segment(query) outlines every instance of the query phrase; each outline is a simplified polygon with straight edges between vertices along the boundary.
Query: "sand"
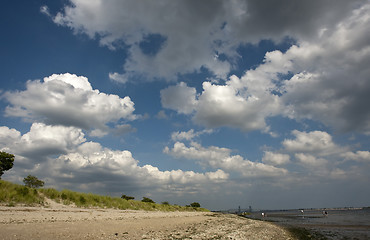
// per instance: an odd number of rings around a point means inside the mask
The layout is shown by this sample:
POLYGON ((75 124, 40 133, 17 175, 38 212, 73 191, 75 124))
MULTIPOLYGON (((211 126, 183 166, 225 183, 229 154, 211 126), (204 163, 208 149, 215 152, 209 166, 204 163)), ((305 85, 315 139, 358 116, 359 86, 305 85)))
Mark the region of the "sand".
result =
POLYGON ((48 207, 8 207, 0 206, 0 239, 114 239, 282 239, 293 239, 285 229, 271 223, 248 219, 229 214, 194 212, 179 212, 141 211, 106 209, 87 209, 61 205, 50 201, 48 207))

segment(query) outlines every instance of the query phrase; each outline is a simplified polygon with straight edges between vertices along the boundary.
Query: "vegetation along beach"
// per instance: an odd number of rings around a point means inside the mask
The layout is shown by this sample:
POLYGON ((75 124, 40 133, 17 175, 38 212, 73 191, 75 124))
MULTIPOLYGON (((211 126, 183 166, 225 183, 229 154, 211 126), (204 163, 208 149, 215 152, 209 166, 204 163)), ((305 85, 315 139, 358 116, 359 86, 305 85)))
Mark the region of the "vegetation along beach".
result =
POLYGON ((248 219, 232 214, 214 213, 198 207, 183 207, 174 205, 153 203, 74 192, 66 190, 58 191, 51 189, 34 189, 0 180, 0 239, 282 239, 296 239, 285 229, 269 222, 248 219))

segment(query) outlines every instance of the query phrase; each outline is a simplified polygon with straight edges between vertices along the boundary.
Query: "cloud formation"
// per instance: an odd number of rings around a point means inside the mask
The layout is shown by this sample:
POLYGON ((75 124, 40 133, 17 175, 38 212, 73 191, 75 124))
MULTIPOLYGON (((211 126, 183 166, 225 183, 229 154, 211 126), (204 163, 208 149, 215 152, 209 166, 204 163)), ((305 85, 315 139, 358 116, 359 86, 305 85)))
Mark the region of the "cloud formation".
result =
POLYGON ((204 167, 211 168, 221 169, 231 175, 231 179, 237 177, 252 179, 259 179, 260 183, 267 184, 271 181, 267 180, 271 177, 279 179, 280 183, 284 183, 284 186, 289 188, 301 181, 301 185, 310 182, 314 185, 318 180, 326 181, 338 179, 352 179, 358 177, 357 181, 366 181, 365 172, 370 166, 370 151, 352 151, 350 146, 339 145, 334 142, 331 135, 326 132, 319 131, 303 132, 296 130, 292 131, 292 138, 286 139, 281 142, 281 148, 274 151, 265 151, 261 161, 251 161, 239 155, 233 155, 231 149, 214 146, 205 147, 198 143, 193 141, 194 131, 190 131, 186 132, 174 132, 171 137, 174 142, 173 147, 165 147, 163 152, 176 158, 183 159, 192 160, 204 167), (362 169, 356 168, 360 162, 362 165, 362 169), (191 141, 188 145, 180 141, 191 141))
POLYGON ((156 167, 149 165, 139 166, 139 162, 133 158, 131 152, 127 151, 114 151, 107 148, 102 148, 99 143, 91 142, 86 142, 78 147, 75 152, 60 156, 57 160, 75 167, 77 172, 89 168, 94 168, 97 172, 102 171, 107 171, 114 175, 129 177, 139 182, 140 181, 154 187, 167 186, 173 184, 175 185, 197 183, 206 183, 210 181, 226 180, 229 176, 221 170, 217 170, 216 172, 200 173, 196 173, 192 171, 173 170, 169 171, 161 171, 156 167))
MULTIPOLYGON (((238 57, 236 50, 240 44, 249 43, 257 43, 263 39, 272 39, 279 42, 287 36, 295 39, 308 38, 313 38, 323 29, 329 29, 335 26, 340 19, 350 14, 351 10, 357 7, 360 1, 337 1, 334 7, 330 1, 320 1, 298 2, 294 1, 274 2, 239 0, 228 2, 218 0, 214 1, 174 1, 163 0, 154 2, 128 1, 122 1, 116 0, 107 2, 82 0, 72 0, 65 7, 52 18, 56 24, 70 28, 76 33, 82 33, 92 38, 97 38, 101 45, 114 49, 120 48, 123 42, 128 48, 130 57, 124 65, 124 74, 127 79, 136 74, 143 74, 153 78, 163 78, 172 79, 178 74, 192 73, 204 67, 208 69, 218 77, 225 78, 233 66, 231 62, 225 61, 218 56, 223 55, 233 60, 238 57), (149 54, 143 47, 143 43, 150 42, 157 43, 159 37, 159 44, 153 53, 149 54)), ((47 7, 43 6, 40 11, 50 16, 47 7)))
POLYGON ((370 100, 370 84, 368 80, 370 59, 370 31, 368 27, 370 23, 370 4, 366 3, 359 8, 354 10, 343 19, 330 28, 322 28, 314 39, 308 38, 300 39, 285 52, 277 50, 265 54, 264 61, 254 69, 247 70, 242 77, 232 76, 223 84, 215 84, 207 81, 203 82, 203 91, 197 95, 195 88, 182 84, 164 89, 167 103, 176 97, 170 93, 180 89, 189 93, 185 99, 191 100, 192 104, 183 106, 179 104, 171 106, 162 102, 163 107, 175 110, 181 113, 191 114, 194 122, 209 128, 227 126, 241 129, 245 131, 260 130, 268 132, 270 128, 266 123, 267 119, 276 116, 282 116, 297 120, 308 119, 320 122, 338 132, 344 132, 355 131, 370 134, 370 105, 364 104, 370 100))
POLYGON ((287 174, 289 172, 285 169, 276 167, 262 163, 257 162, 253 162, 247 159, 243 159, 240 155, 231 155, 231 151, 230 149, 213 146, 206 148, 195 142, 191 142, 189 147, 181 142, 175 142, 172 148, 165 147, 164 152, 174 157, 179 158, 183 158, 196 161, 200 164, 204 166, 209 166, 213 168, 220 168, 225 171, 230 172, 236 172, 240 174, 244 177, 263 177, 282 176, 287 174))
POLYGON ((29 131, 23 135, 15 129, 10 129, 4 126, 0 127, 1 145, 2 148, 8 148, 19 155, 32 157, 39 155, 41 158, 50 154, 57 154, 66 153, 75 149, 80 144, 86 141, 84 134, 82 130, 74 127, 56 126, 52 126, 41 123, 33 123, 29 131))
POLYGON ((267 188, 273 186, 282 189, 293 189, 298 186, 312 186, 320 181, 347 180, 364 182, 368 181, 367 172, 370 167, 370 152, 363 150, 353 150, 348 146, 340 146, 333 141, 331 135, 325 132, 316 131, 308 132, 292 131, 292 138, 281 141, 281 149, 266 151, 260 161, 251 161, 239 155, 233 155, 231 149, 213 146, 205 147, 193 141, 196 137, 210 131, 200 131, 174 132, 171 137, 174 142, 172 147, 165 147, 164 152, 176 158, 180 158, 194 161, 204 167, 213 170, 201 172, 179 170, 161 170, 157 167, 149 164, 141 165, 128 150, 114 150, 104 147, 100 143, 87 141, 82 130, 75 127, 53 126, 42 123, 34 123, 28 132, 23 134, 16 130, 4 126, 0 127, 0 150, 15 153, 17 161, 9 176, 10 180, 19 181, 27 174, 34 174, 46 181, 49 187, 68 188, 81 191, 89 191, 118 195, 123 192, 137 195, 150 194, 162 200, 163 196, 170 196, 174 199, 186 195, 197 194, 197 198, 201 199, 212 191, 220 191, 219 187, 223 186, 233 192, 240 188, 250 190, 257 187, 246 182, 242 184, 239 179, 249 180, 258 182, 257 186, 267 188), (189 141, 189 145, 178 141, 189 141))
MULTIPOLYGON (((213 172, 198 173, 193 171, 174 170, 168 171, 161 171, 157 167, 150 165, 140 166, 138 160, 134 159, 130 151, 125 150, 121 151, 102 147, 98 142, 87 142, 82 131, 74 127, 56 126, 52 126, 41 123, 34 123, 31 127, 30 131, 22 135, 19 131, 4 126, 0 127, 0 150, 15 153, 17 160, 14 168, 17 170, 11 177, 21 179, 27 172, 31 172, 39 177, 47 180, 49 186, 59 185, 58 180, 66 187, 82 190, 87 186, 101 193, 101 188, 106 188, 110 191, 121 191, 125 189, 131 190, 138 187, 138 191, 143 191, 147 188, 153 188, 162 191, 169 191, 173 188, 185 195, 187 187, 191 186, 192 191, 196 190, 200 191, 203 184, 209 186, 215 183, 225 182, 228 178, 228 174, 219 169, 213 172), (124 184, 128 185, 118 190, 124 184)), ((120 192, 114 192, 116 195, 120 192)))
POLYGON ((189 87, 182 83, 175 86, 171 86, 161 91, 162 105, 167 108, 173 109, 180 113, 186 113, 190 114, 194 112, 193 121, 208 128, 212 128, 226 126, 239 128, 245 131, 259 130, 263 130, 267 129, 265 118, 276 115, 281 112, 281 105, 278 95, 271 94, 270 90, 274 87, 270 80, 271 75, 276 75, 276 73, 271 74, 266 70, 270 67, 261 66, 260 68, 248 72, 244 78, 240 79, 236 75, 231 76, 225 85, 219 85, 208 82, 203 82, 203 92, 197 97, 195 88, 189 87))
POLYGON ((43 81, 36 80, 27 82, 25 91, 6 92, 4 95, 7 101, 11 104, 6 108, 5 112, 7 116, 11 116, 20 117, 29 121, 41 121, 47 124, 55 125, 72 126, 88 130, 93 130, 93 136, 102 136, 108 133, 110 130, 107 124, 112 123, 116 125, 123 121, 132 121, 139 117, 133 113, 135 109, 134 104, 128 96, 122 98, 117 95, 103 93, 98 90, 93 90, 87 78, 83 76, 77 76, 73 74, 66 73, 64 74, 54 74, 49 77, 45 77, 43 81))
POLYGON ((161 90, 160 94, 161 96, 161 102, 163 107, 175 110, 180 113, 187 114, 189 114, 193 112, 195 108, 197 103, 196 96, 196 89, 191 87, 188 87, 185 82, 181 82, 175 86, 171 86, 165 89, 161 90))
POLYGON ((368 120, 370 116, 370 107, 363 103, 368 101, 370 86, 368 79, 370 68, 364 67, 370 63, 370 50, 369 37, 370 31, 367 26, 370 22, 369 17, 370 5, 368 2, 358 9, 354 10, 351 15, 341 21, 334 27, 330 29, 323 29, 319 37, 316 42, 301 41, 299 46, 293 46, 285 53, 282 61, 288 61, 293 62, 291 72, 295 74, 293 77, 284 81, 282 91, 285 94, 281 97, 285 105, 291 108, 288 115, 293 118, 300 119, 307 118, 321 121, 328 126, 332 126, 335 130, 343 132, 350 131, 356 131, 369 133, 370 128, 368 120))
MULTIPOLYGON (((370 133, 370 110, 368 104, 364 104, 370 95, 369 72, 370 55, 369 50, 369 3, 361 1, 337 1, 334 7, 330 1, 316 1, 302 2, 290 1, 269 3, 244 0, 238 0, 229 2, 219 1, 158 1, 151 3, 136 1, 103 1, 71 0, 71 4, 66 6, 52 18, 56 24, 70 28, 76 33, 82 33, 99 40, 101 45, 114 49, 120 48, 122 42, 128 47, 129 57, 124 65, 124 73, 109 73, 110 78, 119 82, 127 82, 136 75, 144 75, 151 79, 174 79, 178 75, 200 71, 202 67, 206 68, 218 78, 226 79, 238 56, 237 49, 244 44, 257 43, 265 39, 279 42, 287 38, 293 39, 294 44, 285 54, 279 51, 267 52, 263 63, 255 69, 248 69, 245 75, 239 78, 233 76, 223 85, 203 82, 203 92, 198 96, 193 88, 183 83, 162 90, 161 94, 163 107, 175 110, 183 114, 195 113, 193 121, 207 127, 215 127, 226 126, 239 128, 246 131, 257 130, 270 131, 265 118, 281 115, 295 119, 312 119, 321 122, 339 132, 356 131, 370 133), (148 42, 158 47, 149 54, 143 46, 148 42)), ((50 16, 48 8, 44 5, 40 11, 50 16)))
POLYGON ((326 132, 321 131, 303 132, 296 130, 292 131, 292 133, 295 137, 295 139, 285 139, 282 143, 286 150, 290 152, 295 152, 314 153, 321 156, 330 155, 335 153, 337 154, 345 151, 345 148, 339 146, 334 143, 331 135, 326 132))
POLYGON ((282 165, 286 164, 290 162, 290 156, 287 154, 276 153, 267 151, 265 151, 262 160, 263 163, 268 164, 275 166, 282 165))
POLYGON ((370 155, 368 151, 353 151, 353 146, 340 145, 334 142, 331 135, 327 132, 319 131, 303 132, 296 130, 292 131, 293 138, 283 140, 281 143, 282 147, 279 151, 284 153, 284 155, 289 155, 291 160, 291 164, 295 164, 302 167, 301 173, 306 172, 306 174, 312 175, 322 179, 341 179, 345 178, 350 179, 354 177, 360 177, 356 180, 364 181, 366 178, 363 171, 369 168, 369 157, 370 155), (359 169, 356 161, 362 162, 362 169, 359 169))
POLYGON ((214 131, 210 129, 206 129, 201 131, 194 131, 194 129, 192 129, 190 130, 185 132, 183 131, 179 132, 181 131, 173 132, 171 135, 171 140, 176 141, 181 141, 185 140, 190 141, 197 137, 198 137, 204 134, 210 134, 214 132, 214 131))
POLYGON ((370 151, 358 151, 354 152, 346 152, 340 155, 343 157, 347 160, 357 161, 366 163, 370 163, 370 151))

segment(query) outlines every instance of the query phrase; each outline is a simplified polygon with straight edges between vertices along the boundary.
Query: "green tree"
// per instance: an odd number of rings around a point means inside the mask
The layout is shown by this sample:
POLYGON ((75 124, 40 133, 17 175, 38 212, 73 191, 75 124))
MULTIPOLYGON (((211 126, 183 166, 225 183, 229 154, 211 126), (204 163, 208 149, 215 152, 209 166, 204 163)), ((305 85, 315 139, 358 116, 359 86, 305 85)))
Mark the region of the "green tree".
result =
POLYGON ((124 194, 120 197, 123 199, 128 200, 132 200, 136 198, 129 196, 128 196, 124 194))
POLYGON ((0 154, 0 178, 1 180, 1 176, 5 173, 3 172, 6 171, 12 168, 14 163, 14 158, 15 158, 13 154, 11 154, 4 152, 1 151, 0 154))
POLYGON ((29 175, 23 179, 23 181, 25 185, 26 186, 32 188, 38 188, 44 186, 44 182, 43 181, 38 179, 36 176, 29 175))
POLYGON ((198 202, 194 202, 190 204, 191 207, 198 208, 202 206, 198 203, 198 202))
POLYGON ((152 199, 145 197, 143 197, 142 202, 155 203, 152 199))

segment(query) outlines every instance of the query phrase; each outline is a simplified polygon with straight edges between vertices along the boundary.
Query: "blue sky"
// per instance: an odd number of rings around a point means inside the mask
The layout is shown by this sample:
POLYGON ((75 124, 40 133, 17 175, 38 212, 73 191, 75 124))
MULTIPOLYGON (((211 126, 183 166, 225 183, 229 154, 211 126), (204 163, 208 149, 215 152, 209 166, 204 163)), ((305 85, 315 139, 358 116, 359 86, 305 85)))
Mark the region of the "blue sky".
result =
POLYGON ((16 156, 14 168, 3 175, 3 179, 20 183, 25 176, 32 174, 45 181, 47 187, 105 194, 116 196, 123 194, 134 196, 140 200, 144 195, 156 201, 184 205, 196 201, 213 210, 252 206, 257 209, 353 206, 368 206, 370 197, 368 188, 370 164, 370 77, 369 1, 337 1, 334 7, 330 1, 292 1, 272 2, 240 0, 232 1, 97 1, 80 0, 50 1, 5 1, 0 11, 2 33, 0 48, 1 83, 0 92, 0 149, 16 156))

